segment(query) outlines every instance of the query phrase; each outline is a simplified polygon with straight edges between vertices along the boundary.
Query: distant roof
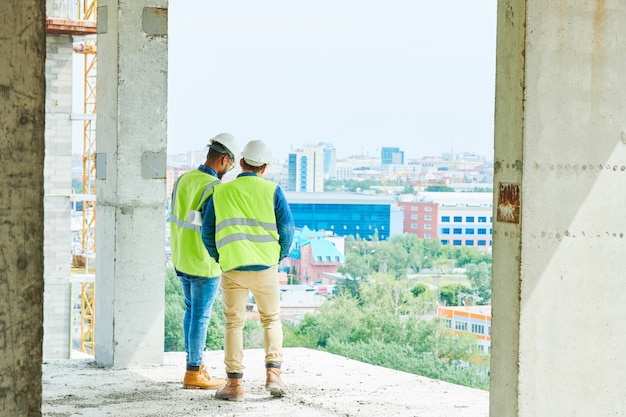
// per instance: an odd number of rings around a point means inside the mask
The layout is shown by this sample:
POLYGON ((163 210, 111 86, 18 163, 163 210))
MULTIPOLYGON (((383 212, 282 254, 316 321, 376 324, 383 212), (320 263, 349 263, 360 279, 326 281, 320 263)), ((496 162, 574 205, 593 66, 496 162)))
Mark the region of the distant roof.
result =
POLYGON ((294 238, 294 244, 288 258, 297 259, 301 258, 300 246, 310 245, 313 260, 320 261, 344 262, 345 258, 337 248, 334 243, 326 239, 324 232, 314 231, 305 226, 302 229, 296 230, 294 238))
POLYGON ((493 200, 493 192, 420 192, 417 196, 418 198, 422 198, 427 201, 431 201, 442 205, 447 204, 453 205, 462 204, 475 204, 488 206, 492 206, 493 200))
POLYGON ((344 257, 337 249, 333 242, 323 239, 315 239, 310 242, 312 250, 312 256, 314 261, 340 262, 344 262, 344 257))

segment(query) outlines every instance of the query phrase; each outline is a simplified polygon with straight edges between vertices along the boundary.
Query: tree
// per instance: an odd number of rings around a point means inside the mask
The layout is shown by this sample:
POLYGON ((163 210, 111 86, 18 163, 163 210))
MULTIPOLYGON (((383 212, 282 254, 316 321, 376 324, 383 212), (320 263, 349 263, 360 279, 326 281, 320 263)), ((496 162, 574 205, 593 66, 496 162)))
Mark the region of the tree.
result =
POLYGON ((460 284, 448 284, 440 287, 440 300, 446 305, 452 306, 456 306, 460 305, 459 300, 459 295, 462 293, 470 293, 470 289, 464 285, 460 284))
POLYGON ((456 191, 452 188, 443 184, 433 184, 435 185, 430 185, 425 188, 426 193, 427 192, 452 192, 456 191))
POLYGON ((471 264, 467 266, 465 274, 471 283, 474 294, 478 296, 481 304, 488 304, 491 300, 492 278, 492 267, 491 263, 482 262, 477 265, 475 264, 471 264))
POLYGON ((166 269, 165 296, 165 312, 164 327, 164 352, 177 351, 184 351, 184 338, 182 325, 185 309, 184 299, 179 279, 172 268, 166 269))
MULTIPOLYGON (((164 352, 176 351, 179 352, 184 351, 183 319, 185 312, 185 304, 180 281, 173 268, 166 268, 165 297, 164 340, 164 352)), ((224 318, 221 297, 221 293, 218 293, 212 309, 210 321, 207 330, 206 348, 210 350, 222 350, 224 347, 223 343, 224 325, 225 320, 224 318)))

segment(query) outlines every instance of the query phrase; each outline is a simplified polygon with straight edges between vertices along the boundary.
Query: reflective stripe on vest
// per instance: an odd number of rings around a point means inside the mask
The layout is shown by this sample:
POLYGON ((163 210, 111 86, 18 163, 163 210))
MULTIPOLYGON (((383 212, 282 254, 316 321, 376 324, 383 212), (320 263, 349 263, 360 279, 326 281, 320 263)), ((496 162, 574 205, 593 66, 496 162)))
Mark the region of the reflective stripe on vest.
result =
POLYGON ((176 180, 172 193, 172 205, 170 219, 170 241, 172 257, 172 263, 178 271, 191 275, 202 277, 214 277, 222 274, 219 266, 209 255, 202 241, 201 234, 201 225, 193 224, 188 217, 190 212, 199 212, 203 205, 213 192, 215 185, 220 183, 219 179, 200 170, 194 170, 184 174, 176 180))
MULTIPOLYGON (((176 180, 173 188, 172 197, 172 206, 171 211, 170 222, 176 223, 179 227, 195 231, 196 232, 201 232, 201 226, 193 224, 189 221, 179 218, 175 213, 175 205, 178 182, 182 176, 176 180)), ((194 211, 199 211, 202 205, 205 201, 210 195, 215 185, 219 184, 220 180, 218 179, 208 184, 204 189, 199 201, 200 204, 196 207, 194 211)), ((191 212, 190 210, 186 215, 187 219, 191 212)))
POLYGON ((225 271, 248 265, 262 265, 271 266, 278 263, 280 252, 274 206, 275 183, 255 176, 243 176, 217 187, 214 192, 214 203, 216 218, 216 247, 220 255, 220 266, 225 271))

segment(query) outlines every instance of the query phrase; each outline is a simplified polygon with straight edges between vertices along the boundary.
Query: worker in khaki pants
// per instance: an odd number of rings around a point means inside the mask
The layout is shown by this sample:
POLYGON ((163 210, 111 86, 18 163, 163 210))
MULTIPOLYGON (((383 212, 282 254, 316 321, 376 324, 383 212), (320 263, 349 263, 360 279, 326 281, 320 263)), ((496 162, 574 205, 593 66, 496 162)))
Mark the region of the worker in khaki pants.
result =
POLYGON ((249 290, 255 298, 264 332, 266 379, 265 387, 273 397, 285 395, 285 387, 281 379, 282 347, 283 337, 279 303, 278 262, 287 256, 293 239, 294 225, 292 214, 282 191, 277 184, 261 178, 271 159, 271 152, 263 141, 251 141, 244 148, 240 162, 242 172, 236 179, 216 187, 213 194, 205 204, 202 231, 202 239, 210 256, 218 262, 223 270, 221 284, 225 318, 225 363, 228 380, 226 386, 214 395, 220 399, 239 401, 244 400, 243 381, 243 328, 246 315, 245 309, 249 290))

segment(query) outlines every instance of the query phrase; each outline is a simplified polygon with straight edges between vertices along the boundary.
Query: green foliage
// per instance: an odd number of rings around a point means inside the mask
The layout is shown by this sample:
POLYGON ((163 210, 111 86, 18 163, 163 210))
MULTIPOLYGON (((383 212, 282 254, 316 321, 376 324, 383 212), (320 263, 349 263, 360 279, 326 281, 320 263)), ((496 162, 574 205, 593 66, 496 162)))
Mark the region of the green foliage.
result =
POLYGON ((429 287, 427 285, 420 283, 416 284, 411 290, 412 294, 413 292, 414 297, 418 297, 422 294, 427 291, 429 287))
POLYGON ((319 347, 319 336, 316 330, 318 315, 314 315, 306 314, 298 326, 288 323, 283 323, 283 331, 284 335, 283 344, 284 347, 302 347, 316 349, 319 347))
POLYGON ((212 308, 211 317, 207 330, 207 337, 205 345, 206 349, 211 350, 224 350, 224 336, 225 320, 223 312, 223 308, 221 292, 218 292, 212 308))
POLYGON ((177 351, 184 351, 183 319, 185 310, 184 298, 179 279, 172 268, 166 269, 165 296, 165 308, 164 312, 165 316, 164 325, 164 352, 177 351))
POLYGON ((326 351, 351 358, 359 361, 424 376, 457 384, 487 390, 489 389, 489 378, 484 365, 471 366, 467 363, 442 359, 432 352, 417 352, 408 346, 379 341, 358 342, 350 344, 331 339, 326 351))
POLYGON ((346 277, 335 285, 334 298, 325 301, 317 314, 305 316, 299 325, 284 324, 284 346, 316 348, 374 364, 482 389, 489 389, 488 357, 481 354, 474 336, 468 333, 456 335, 440 325, 439 320, 430 318, 436 311, 438 301, 448 305, 458 305, 460 301, 473 296, 485 301, 489 300, 491 276, 491 255, 473 248, 442 245, 438 240, 424 240, 407 234, 380 241, 375 237, 370 241, 352 237, 345 238, 345 265, 339 269, 346 277), (452 278, 456 281, 435 290, 423 283, 415 282, 423 268, 439 268, 451 270, 454 263, 455 268, 464 268, 472 288, 462 284, 460 275, 452 278))
POLYGON ((75 194, 82 194, 83 192, 83 186, 82 182, 78 179, 74 178, 72 178, 71 185, 72 189, 75 194))
POLYGON ((326 180, 324 183, 324 192, 338 192, 345 191, 354 192, 368 190, 373 186, 381 186, 382 182, 381 180, 360 180, 349 179, 345 180, 326 180))
MULTIPOLYGON (((164 342, 164 352, 179 352, 184 351, 184 345, 183 322, 185 310, 185 304, 180 281, 173 268, 166 268, 165 299, 164 342)), ((211 314, 211 319, 208 326, 207 333, 206 348, 210 350, 223 350, 224 318, 222 308, 221 293, 218 293, 211 314)))
POLYGON ((425 314, 431 314, 435 309, 436 294, 428 286, 403 278, 396 278, 390 274, 374 273, 359 283, 360 300, 345 294, 326 301, 317 314, 305 316, 299 325, 284 325, 284 346, 315 348, 374 364, 482 389, 488 389, 488 360, 476 352, 476 339, 470 334, 454 336, 435 319, 427 319, 425 314))
POLYGON ((427 192, 453 192, 456 191, 452 188, 448 186, 441 184, 433 184, 435 185, 430 185, 425 188, 426 193, 427 192))
POLYGON ((246 319, 244 323, 243 336, 243 341, 244 349, 255 349, 264 347, 264 332, 259 320, 246 319))
MULTIPOLYGON (((440 299, 444 305, 453 306, 457 306, 462 304, 459 301, 459 294, 468 294, 472 291, 468 287, 462 284, 449 284, 440 287, 440 299)), ((461 299, 462 302, 462 296, 461 299)))
POLYGON ((492 278, 492 267, 491 263, 481 262, 479 265, 471 264, 467 266, 465 273, 472 285, 472 289, 476 295, 480 304, 485 304, 490 303, 491 298, 492 278))

